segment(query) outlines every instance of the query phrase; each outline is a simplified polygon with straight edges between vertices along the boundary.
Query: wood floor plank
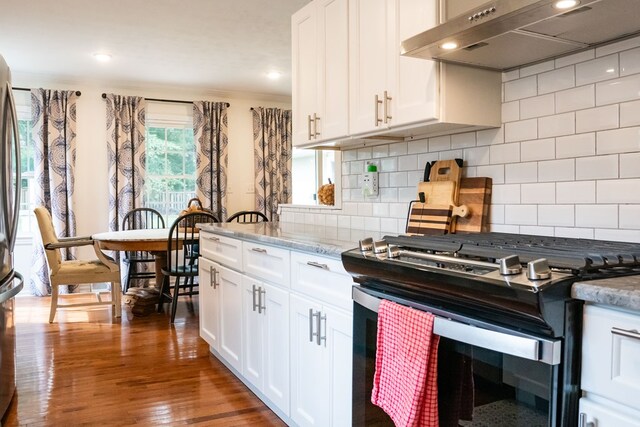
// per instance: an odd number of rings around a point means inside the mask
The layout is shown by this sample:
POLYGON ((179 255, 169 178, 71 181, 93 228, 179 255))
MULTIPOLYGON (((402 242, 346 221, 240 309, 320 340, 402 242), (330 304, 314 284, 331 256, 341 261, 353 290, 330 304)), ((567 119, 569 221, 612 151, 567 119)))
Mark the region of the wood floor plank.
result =
POLYGON ((86 426, 239 426, 243 425, 284 426, 283 422, 271 411, 223 365, 208 352, 208 345, 198 336, 197 296, 191 305, 180 301, 175 325, 170 325, 168 313, 155 313, 145 317, 134 317, 128 307, 123 307, 123 318, 112 321, 110 310, 102 308, 59 311, 53 324, 48 323, 49 298, 17 297, 15 316, 17 343, 17 391, 9 410, 2 422, 2 426, 54 426, 63 425, 86 426))

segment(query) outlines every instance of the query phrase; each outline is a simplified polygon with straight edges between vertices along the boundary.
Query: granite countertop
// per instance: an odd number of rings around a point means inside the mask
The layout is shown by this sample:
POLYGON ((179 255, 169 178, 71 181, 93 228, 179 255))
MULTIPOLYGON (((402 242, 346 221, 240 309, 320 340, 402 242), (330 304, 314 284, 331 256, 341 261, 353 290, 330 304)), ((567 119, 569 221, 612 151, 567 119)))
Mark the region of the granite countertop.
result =
POLYGON ((572 297, 589 302, 600 304, 604 304, 634 310, 640 311, 640 275, 636 275, 581 282, 575 283, 572 288, 572 297))
POLYGON ((204 224, 200 225, 201 230, 239 239, 253 241, 340 259, 341 252, 358 247, 358 240, 366 237, 381 238, 382 234, 369 231, 303 224, 263 222, 246 224, 238 223, 224 223, 204 224))

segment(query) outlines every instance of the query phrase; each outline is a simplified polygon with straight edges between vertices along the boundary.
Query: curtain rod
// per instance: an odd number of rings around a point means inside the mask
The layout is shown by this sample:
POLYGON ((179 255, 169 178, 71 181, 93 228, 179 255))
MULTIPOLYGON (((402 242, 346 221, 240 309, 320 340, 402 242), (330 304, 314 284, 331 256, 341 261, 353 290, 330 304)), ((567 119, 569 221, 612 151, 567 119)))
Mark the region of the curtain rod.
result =
MULTIPOLYGON (((12 87, 13 90, 22 91, 30 91, 32 90, 28 88, 12 87)), ((75 91, 76 96, 81 96, 81 92, 79 91, 75 91)))
MULTIPOLYGON (((191 101, 177 100, 164 99, 150 98, 143 98, 148 101, 165 102, 175 103, 186 104, 193 104, 193 102, 191 101)), ((104 94, 103 92, 102 97, 104 100, 107 96, 107 94, 105 93, 104 94)), ((230 107, 230 103, 226 103, 226 107, 230 107)))

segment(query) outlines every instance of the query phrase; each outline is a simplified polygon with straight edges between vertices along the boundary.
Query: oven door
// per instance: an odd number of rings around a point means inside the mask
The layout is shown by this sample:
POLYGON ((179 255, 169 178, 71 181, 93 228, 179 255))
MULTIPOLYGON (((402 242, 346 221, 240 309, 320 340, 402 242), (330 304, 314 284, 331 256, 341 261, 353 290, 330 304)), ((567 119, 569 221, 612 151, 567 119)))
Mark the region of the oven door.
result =
POLYGON ((561 421, 558 390, 562 381, 561 360, 562 342, 528 335, 493 325, 479 322, 437 309, 359 287, 353 287, 354 306, 353 367, 353 426, 393 426, 391 419, 379 408, 371 403, 371 394, 375 369, 377 333, 377 311, 382 298, 435 314, 434 333, 440 336, 438 356, 438 394, 440 426, 493 426, 525 427, 572 425, 561 421))

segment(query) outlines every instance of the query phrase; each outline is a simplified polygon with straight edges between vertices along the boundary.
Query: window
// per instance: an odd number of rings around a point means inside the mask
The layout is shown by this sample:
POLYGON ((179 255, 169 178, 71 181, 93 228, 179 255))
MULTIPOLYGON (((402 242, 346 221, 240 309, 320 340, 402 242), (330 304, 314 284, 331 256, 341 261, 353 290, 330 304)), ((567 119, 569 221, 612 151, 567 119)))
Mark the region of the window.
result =
POLYGON ((35 148, 32 134, 30 96, 30 92, 14 92, 18 121, 21 163, 21 183, 20 206, 18 224, 18 237, 29 237, 38 232, 37 223, 33 211, 35 207, 35 148))
POLYGON ((153 113, 160 108, 184 107, 180 105, 172 106, 165 105, 158 108, 155 104, 149 104, 147 118, 146 141, 146 159, 145 206, 158 210, 164 217, 168 224, 172 223, 181 211, 186 208, 188 201, 195 196, 196 184, 196 172, 195 149, 191 111, 183 111, 170 115, 153 113))
POLYGON ((335 198, 334 205, 339 207, 340 199, 338 176, 335 168, 340 166, 340 154, 338 151, 326 150, 320 150, 298 149, 294 148, 292 155, 292 204, 301 205, 315 205, 319 204, 317 194, 318 190, 323 184, 335 183, 335 198))

